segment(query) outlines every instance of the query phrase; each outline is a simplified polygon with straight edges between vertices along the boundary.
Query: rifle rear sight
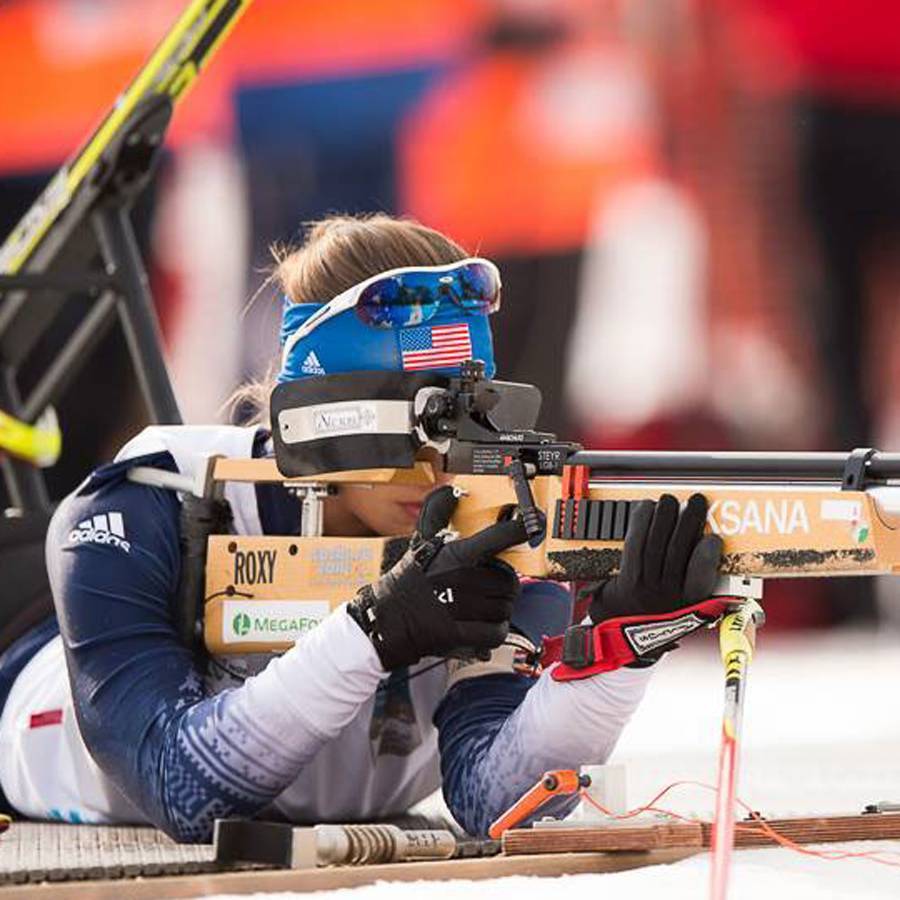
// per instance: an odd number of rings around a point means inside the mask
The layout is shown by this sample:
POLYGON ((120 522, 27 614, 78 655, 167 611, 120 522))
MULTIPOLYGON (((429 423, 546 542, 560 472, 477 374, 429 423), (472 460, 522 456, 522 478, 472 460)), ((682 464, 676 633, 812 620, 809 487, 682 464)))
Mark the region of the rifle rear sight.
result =
POLYGON ((444 455, 446 472, 484 474, 505 474, 514 460, 521 461, 524 475, 528 478, 538 474, 560 474, 569 454, 581 449, 579 444, 558 441, 553 433, 533 430, 541 405, 541 392, 533 385, 488 380, 484 378, 484 364, 474 361, 464 366, 459 377, 451 379, 447 388, 429 389, 424 404, 416 403, 422 409, 415 417, 414 431, 436 446, 444 455))

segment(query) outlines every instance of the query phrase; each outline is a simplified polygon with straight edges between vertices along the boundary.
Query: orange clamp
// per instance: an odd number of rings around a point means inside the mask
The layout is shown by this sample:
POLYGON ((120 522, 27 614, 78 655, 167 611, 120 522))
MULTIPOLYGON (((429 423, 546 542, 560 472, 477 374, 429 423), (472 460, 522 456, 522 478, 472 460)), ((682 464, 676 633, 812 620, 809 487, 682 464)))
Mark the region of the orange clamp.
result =
POLYGON ((499 840, 505 831, 515 827, 534 813, 554 796, 572 794, 590 785, 590 776, 580 775, 577 771, 561 769, 545 772, 541 779, 491 824, 488 832, 490 839, 499 840))

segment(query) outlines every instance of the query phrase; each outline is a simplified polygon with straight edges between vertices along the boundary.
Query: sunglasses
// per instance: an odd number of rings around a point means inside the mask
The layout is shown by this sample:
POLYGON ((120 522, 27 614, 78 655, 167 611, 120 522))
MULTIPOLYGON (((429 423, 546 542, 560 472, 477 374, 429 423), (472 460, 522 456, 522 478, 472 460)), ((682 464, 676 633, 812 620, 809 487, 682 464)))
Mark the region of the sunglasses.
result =
POLYGON ((495 264, 484 258, 469 258, 449 265, 398 268, 373 276, 341 293, 317 310, 286 341, 282 354, 287 358, 296 343, 307 336, 322 323, 350 309, 354 309, 358 318, 367 325, 379 328, 399 328, 417 325, 427 321, 436 314, 442 302, 451 301, 465 313, 486 315, 496 312, 500 306, 501 283, 499 270, 495 264))

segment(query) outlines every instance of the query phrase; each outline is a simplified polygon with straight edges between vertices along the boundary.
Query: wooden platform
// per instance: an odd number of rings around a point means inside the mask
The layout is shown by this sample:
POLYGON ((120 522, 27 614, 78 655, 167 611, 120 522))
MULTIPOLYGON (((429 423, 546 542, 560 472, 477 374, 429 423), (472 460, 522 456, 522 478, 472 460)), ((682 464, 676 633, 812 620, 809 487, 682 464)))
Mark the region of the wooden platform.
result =
MULTIPOLYGON (((633 824, 625 823, 595 827, 578 827, 526 828, 507 831, 502 838, 502 851, 508 855, 548 853, 599 852, 651 850, 668 848, 707 849, 712 846, 712 824, 707 822, 655 822, 638 820, 633 824)), ((900 812, 886 812, 839 816, 803 817, 737 822, 735 828, 735 846, 739 848, 777 846, 773 833, 799 844, 811 844, 869 840, 900 840, 900 812)))
POLYGON ((114 880, 0 886, 0 900, 13 896, 37 900, 167 900, 223 894, 249 894, 259 892, 293 891, 301 893, 355 887, 382 881, 438 881, 455 879, 478 880, 516 875, 551 877, 566 874, 603 873, 674 862, 694 854, 696 850, 671 849, 645 852, 556 854, 539 856, 501 857, 349 867, 322 868, 311 870, 261 870, 114 880))
MULTIPOLYGON (((502 840, 503 855, 473 855, 496 851, 496 844, 472 842, 458 845, 466 859, 304 869, 277 869, 258 864, 227 865, 216 862, 213 845, 180 845, 153 828, 30 823, 15 822, 0 837, 0 900, 9 897, 126 900, 191 897, 271 891, 309 892, 359 886, 380 881, 480 880, 512 875, 555 876, 564 874, 603 873, 672 862, 709 850, 709 824, 650 821, 599 827, 551 827, 507 831, 502 840)), ((900 812, 767 820, 767 825, 798 843, 900 838, 900 812)), ((758 847, 773 844, 758 822, 742 822, 737 824, 737 847, 758 847)), ((407 822, 406 827, 428 827, 435 824, 422 820, 407 822)))
POLYGON ((476 880, 513 875, 555 876, 562 874, 613 872, 648 865, 673 862, 697 852, 694 848, 667 848, 642 852, 580 853, 484 857, 438 861, 288 870, 246 866, 225 871, 215 862, 213 846, 177 844, 155 829, 143 827, 119 827, 15 822, 0 838, 0 900, 9 897, 117 900, 194 897, 226 893, 238 894, 265 891, 309 892, 370 884, 379 881, 404 881, 465 879, 476 880))

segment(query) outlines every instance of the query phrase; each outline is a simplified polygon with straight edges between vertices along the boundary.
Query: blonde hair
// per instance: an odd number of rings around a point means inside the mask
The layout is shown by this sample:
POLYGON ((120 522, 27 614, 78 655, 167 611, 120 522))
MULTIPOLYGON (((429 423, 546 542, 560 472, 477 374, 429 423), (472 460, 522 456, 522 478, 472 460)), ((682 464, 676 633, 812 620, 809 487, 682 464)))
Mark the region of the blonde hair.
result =
MULTIPOLYGON (((299 246, 272 246, 275 267, 266 284, 273 284, 293 303, 324 303, 350 287, 380 272, 407 266, 448 264, 466 258, 468 254, 461 246, 446 236, 411 219, 398 218, 382 213, 354 215, 341 214, 306 223, 304 239, 299 246)), ((269 397, 275 385, 276 370, 273 366, 263 379, 247 383, 237 389, 226 404, 230 417, 238 417, 252 424, 262 424, 268 414, 269 397)))

